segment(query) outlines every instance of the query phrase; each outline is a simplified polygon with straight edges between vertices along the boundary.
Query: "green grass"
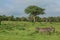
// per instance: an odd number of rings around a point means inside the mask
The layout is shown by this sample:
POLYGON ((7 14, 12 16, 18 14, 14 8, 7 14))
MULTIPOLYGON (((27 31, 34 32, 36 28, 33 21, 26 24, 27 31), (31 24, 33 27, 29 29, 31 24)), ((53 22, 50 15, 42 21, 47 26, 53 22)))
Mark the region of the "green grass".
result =
POLYGON ((34 23, 30 22, 25 22, 13 21, 2 21, 2 25, 0 25, 1 29, 0 27, 0 40, 60 40, 60 22, 53 22, 52 24, 48 22, 47 23, 45 22, 38 22, 34 23), (43 35, 45 34, 41 35, 40 33, 33 33, 35 32, 35 28, 38 27, 47 27, 51 26, 51 25, 55 27, 57 29, 55 30, 59 32, 56 33, 51 35, 43 35), (13 30, 9 29, 12 28, 13 28, 13 30), (22 29, 25 28, 25 30, 22 29), (7 28, 6 29, 6 27, 7 27, 7 28))

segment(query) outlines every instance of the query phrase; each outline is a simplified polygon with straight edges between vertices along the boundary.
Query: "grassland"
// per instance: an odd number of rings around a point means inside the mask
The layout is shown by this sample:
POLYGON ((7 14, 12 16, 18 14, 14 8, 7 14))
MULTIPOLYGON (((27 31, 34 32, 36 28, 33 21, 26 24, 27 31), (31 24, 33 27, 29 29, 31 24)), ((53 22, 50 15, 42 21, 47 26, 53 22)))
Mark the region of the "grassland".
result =
POLYGON ((60 22, 51 22, 53 23, 45 22, 38 22, 34 23, 30 22, 25 22, 13 21, 2 21, 1 25, 0 26, 0 40, 60 40, 60 22), (54 29, 58 32, 51 35, 43 35, 45 34, 41 35, 40 33, 33 33, 35 32, 35 28, 38 27, 47 27, 51 26, 51 25, 55 27, 57 29, 54 29))

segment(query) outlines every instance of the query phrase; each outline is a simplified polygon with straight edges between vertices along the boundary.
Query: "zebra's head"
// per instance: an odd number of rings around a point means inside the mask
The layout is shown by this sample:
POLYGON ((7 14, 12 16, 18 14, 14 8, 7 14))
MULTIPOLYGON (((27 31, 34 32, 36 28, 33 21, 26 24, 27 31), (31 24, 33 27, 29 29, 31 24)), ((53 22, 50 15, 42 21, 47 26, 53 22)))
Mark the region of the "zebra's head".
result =
POLYGON ((54 26, 50 26, 50 30, 54 32, 55 31, 55 27, 54 26))

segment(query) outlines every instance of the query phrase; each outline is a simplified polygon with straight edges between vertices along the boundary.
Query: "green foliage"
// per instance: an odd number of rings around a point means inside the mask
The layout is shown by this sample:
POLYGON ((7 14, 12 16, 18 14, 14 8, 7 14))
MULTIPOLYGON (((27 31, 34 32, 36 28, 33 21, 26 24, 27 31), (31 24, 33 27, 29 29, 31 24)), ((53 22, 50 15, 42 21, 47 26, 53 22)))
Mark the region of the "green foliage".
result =
POLYGON ((4 25, 0 25, 0 30, 13 30, 13 27, 11 26, 4 25))
POLYGON ((60 17, 59 16, 55 17, 44 17, 42 18, 38 16, 35 16, 35 18, 33 20, 33 15, 29 15, 29 17, 18 17, 10 16, 0 15, 0 23, 1 25, 1 21, 22 21, 26 22, 24 21, 34 22, 34 20, 35 19, 36 22, 60 22, 60 17))
POLYGON ((36 20, 35 17, 40 14, 41 16, 41 14, 45 14, 44 10, 46 9, 44 9, 34 5, 33 5, 31 6, 30 6, 25 9, 25 13, 29 14, 31 17, 32 15, 32 17, 35 23, 36 20))
POLYGON ((24 25, 17 24, 19 25, 12 23, 8 24, 10 23, 6 24, 2 23, 4 24, 0 25, 0 30, 9 30, 7 31, 16 30, 25 30, 25 29, 24 25))
POLYGON ((45 9, 39 7, 34 5, 27 7, 25 10, 26 13, 32 15, 34 15, 45 14, 44 11, 45 9))
POLYGON ((24 22, 12 21, 2 21, 2 24, 0 26, 0 40, 57 40, 58 39, 59 40, 60 38, 60 22, 52 22, 52 24, 48 23, 50 22, 45 23, 47 22, 35 22, 35 24, 32 22, 24 22), (39 28, 44 27, 48 27, 52 25, 53 26, 56 28, 56 32, 54 33, 52 33, 52 35, 41 34, 37 31, 35 31, 36 26, 37 27, 41 27, 39 28), (12 28, 13 28, 13 30, 9 29, 12 28), (1 29, 2 28, 4 29, 1 29), (24 29, 26 30, 23 30, 24 29))
POLYGON ((23 27, 17 27, 18 30, 25 30, 25 28, 23 27))

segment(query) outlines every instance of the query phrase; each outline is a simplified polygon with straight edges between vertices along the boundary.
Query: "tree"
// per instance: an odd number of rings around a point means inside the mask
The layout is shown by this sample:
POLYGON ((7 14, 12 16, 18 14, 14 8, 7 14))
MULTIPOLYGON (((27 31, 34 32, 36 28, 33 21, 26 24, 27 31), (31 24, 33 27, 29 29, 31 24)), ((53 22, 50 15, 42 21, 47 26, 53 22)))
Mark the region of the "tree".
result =
POLYGON ((43 21, 41 22, 47 22, 47 18, 45 17, 44 16, 41 20, 43 21))
POLYGON ((41 18, 38 16, 36 16, 36 22, 41 22, 41 18))
POLYGON ((58 22, 60 22, 60 17, 58 16, 59 17, 55 17, 55 21, 58 22))
POLYGON ((23 17, 21 17, 21 21, 27 21, 27 18, 23 17))
POLYGON ((15 21, 21 21, 21 18, 17 17, 16 16, 15 21))
POLYGON ((2 21, 7 21, 8 20, 6 15, 2 15, 2 21))
POLYGON ((25 13, 30 15, 33 16, 34 23, 35 21, 35 17, 40 14, 41 15, 42 13, 42 15, 46 13, 44 11, 45 9, 39 7, 34 5, 30 5, 32 6, 28 6, 25 10, 25 13))
MULTIPOLYGON (((35 22, 41 22, 41 18, 38 16, 35 17, 35 22)), ((31 16, 29 16, 28 19, 30 22, 34 22, 33 19, 33 17, 31 16)))
POLYGON ((31 16, 29 16, 28 19, 30 22, 33 22, 33 17, 31 16))
POLYGON ((50 22, 54 22, 54 17, 48 17, 48 21, 50 22))
POLYGON ((14 21, 14 16, 8 16, 8 21, 14 21))

